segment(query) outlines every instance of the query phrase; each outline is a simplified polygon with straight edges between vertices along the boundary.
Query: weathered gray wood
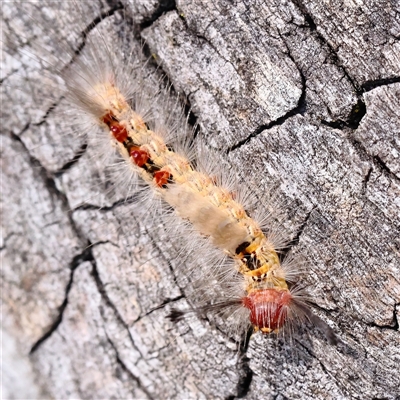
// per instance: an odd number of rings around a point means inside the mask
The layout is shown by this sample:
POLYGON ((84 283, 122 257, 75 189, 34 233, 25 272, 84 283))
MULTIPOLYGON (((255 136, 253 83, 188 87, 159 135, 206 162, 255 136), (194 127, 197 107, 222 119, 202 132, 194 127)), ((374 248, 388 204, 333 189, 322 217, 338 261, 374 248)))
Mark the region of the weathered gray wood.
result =
POLYGON ((172 307, 187 308, 190 291, 176 284, 176 249, 163 228, 146 225, 130 204, 112 203, 88 163, 93 162, 91 149, 71 163, 84 144, 59 131, 63 107, 62 92, 36 61, 11 51, 7 40, 1 45, 9 47, 3 55, 2 116, 2 300, 2 329, 7 332, 2 346, 18 345, 3 356, 3 366, 7 374, 5 397, 10 398, 184 398, 309 399, 400 398, 400 336, 399 331, 400 277, 400 22, 397 2, 358 0, 335 2, 319 0, 211 1, 193 0, 159 7, 157 2, 129 0, 127 6, 134 18, 123 23, 114 11, 118 4, 50 2, 33 14, 18 12, 14 3, 3 5, 3 31, 30 54, 38 52, 35 41, 46 47, 40 56, 67 64, 71 60, 60 44, 70 35, 74 43, 83 40, 75 33, 111 8, 112 14, 97 23, 106 30, 110 47, 115 46, 118 35, 125 37, 125 45, 140 48, 139 37, 145 38, 149 50, 178 91, 186 95, 209 146, 215 148, 259 198, 261 207, 268 208, 266 192, 271 190, 285 204, 283 229, 299 237, 295 249, 308 255, 308 270, 303 279, 319 308, 314 311, 333 328, 344 344, 330 346, 318 330, 308 327, 294 332, 293 341, 285 345, 253 334, 246 352, 227 337, 222 326, 193 316, 174 325, 165 318, 172 307), (45 15, 51 19, 50 9, 60 18, 50 26, 36 22, 45 15), (23 380, 17 382, 10 370, 24 364, 23 380), (48 52, 55 48, 54 59, 48 52))

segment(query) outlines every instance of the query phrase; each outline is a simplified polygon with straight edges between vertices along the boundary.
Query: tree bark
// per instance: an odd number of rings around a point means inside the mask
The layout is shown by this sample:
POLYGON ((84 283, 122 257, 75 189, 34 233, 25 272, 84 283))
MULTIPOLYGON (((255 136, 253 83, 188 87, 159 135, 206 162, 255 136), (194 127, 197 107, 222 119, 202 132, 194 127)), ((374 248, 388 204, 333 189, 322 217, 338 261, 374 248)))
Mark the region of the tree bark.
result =
POLYGON ((162 1, 125 0, 126 20, 118 18, 121 2, 86 2, 78 8, 71 2, 48 2, 30 13, 19 12, 15 3, 3 3, 2 144, 2 273, 3 397, 11 399, 33 398, 234 399, 400 399, 400 336, 399 332, 400 286, 400 7, 396 1, 349 0, 337 1, 320 0, 162 1), (336 332, 341 343, 332 346, 316 328, 305 325, 295 330, 290 341, 273 340, 254 333, 246 343, 234 343, 220 324, 194 314, 175 324, 165 318, 172 308, 186 309, 191 303, 190 291, 177 278, 177 248, 164 227, 149 225, 127 202, 108 202, 107 189, 97 185, 97 171, 84 168, 93 161, 91 148, 59 132, 61 111, 67 107, 60 86, 44 72, 51 63, 71 63, 60 44, 68 39, 84 47, 86 37, 70 27, 80 18, 83 26, 107 24, 107 46, 115 48, 117 36, 123 37, 124 44, 149 53, 177 91, 185 97, 207 143, 260 199, 260 207, 268 208, 268 195, 284 204, 282 228, 293 237, 293 251, 306 254, 308 261, 303 280, 316 303, 314 312, 336 332), (39 61, 31 55, 43 50, 39 61), (15 43, 23 50, 15 52, 15 43))

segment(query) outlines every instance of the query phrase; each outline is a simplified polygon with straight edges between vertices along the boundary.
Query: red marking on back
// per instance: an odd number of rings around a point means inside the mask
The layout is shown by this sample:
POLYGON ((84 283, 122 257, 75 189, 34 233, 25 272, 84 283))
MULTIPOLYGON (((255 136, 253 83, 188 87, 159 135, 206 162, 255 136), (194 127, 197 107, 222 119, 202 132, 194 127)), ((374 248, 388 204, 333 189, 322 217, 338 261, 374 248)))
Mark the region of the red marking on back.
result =
POLYGON ((134 163, 139 167, 143 167, 147 162, 149 158, 149 153, 145 150, 143 150, 138 147, 132 147, 130 150, 130 155, 132 158, 134 163))
POLYGON ((110 128, 111 132, 112 132, 115 139, 120 142, 124 142, 127 138, 128 137, 128 133, 126 129, 123 125, 121 125, 118 123, 113 123, 110 128))
POLYGON ((110 111, 108 111, 105 115, 100 118, 100 120, 108 126, 113 135, 116 140, 120 142, 124 142, 128 137, 128 133, 126 128, 117 121, 114 114, 110 111))
POLYGON ((265 328, 269 329, 273 331, 282 327, 287 319, 288 311, 288 307, 292 299, 292 296, 288 290, 281 290, 271 288, 273 289, 261 289, 251 293, 242 299, 243 306, 250 310, 250 320, 252 324, 260 329, 265 328))
POLYGON ((157 186, 161 187, 167 184, 169 179, 171 175, 168 171, 158 171, 154 173, 154 179, 157 186))

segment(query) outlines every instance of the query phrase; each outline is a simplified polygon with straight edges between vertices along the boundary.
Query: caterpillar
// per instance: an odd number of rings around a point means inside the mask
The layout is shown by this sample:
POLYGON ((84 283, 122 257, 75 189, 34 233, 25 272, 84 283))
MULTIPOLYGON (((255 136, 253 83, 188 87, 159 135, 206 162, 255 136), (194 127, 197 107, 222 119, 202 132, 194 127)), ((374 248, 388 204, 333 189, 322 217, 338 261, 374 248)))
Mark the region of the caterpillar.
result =
MULTIPOLYGON (((68 82, 71 97, 75 97, 77 103, 85 105, 87 109, 95 110, 92 114, 98 123, 107 128, 121 155, 135 172, 162 199, 172 208, 177 215, 193 225, 195 231, 209 239, 213 245, 233 259, 237 270, 243 276, 246 295, 237 302, 249 310, 250 320, 255 329, 267 333, 275 332, 284 325, 291 309, 296 303, 296 298, 289 290, 284 270, 281 266, 277 252, 272 242, 266 237, 257 223, 248 216, 243 206, 233 199, 233 195, 224 188, 217 186, 209 175, 196 171, 187 158, 178 154, 157 134, 146 126, 146 121, 130 107, 124 94, 119 90, 121 78, 115 74, 107 81, 101 82, 82 92, 82 82, 68 82), (89 89, 92 94, 88 97, 89 89)), ((82 81, 89 81, 84 76, 82 81)))

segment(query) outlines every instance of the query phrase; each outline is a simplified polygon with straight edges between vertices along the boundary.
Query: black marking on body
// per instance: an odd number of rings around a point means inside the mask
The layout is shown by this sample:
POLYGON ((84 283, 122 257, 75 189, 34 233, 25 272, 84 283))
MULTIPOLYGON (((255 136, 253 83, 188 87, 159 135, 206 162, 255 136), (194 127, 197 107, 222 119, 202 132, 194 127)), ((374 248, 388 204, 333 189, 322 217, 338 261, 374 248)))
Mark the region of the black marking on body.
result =
POLYGON ((249 242, 244 242, 242 243, 236 248, 235 253, 237 254, 244 253, 245 249, 252 243, 249 242))
POLYGON ((255 270, 261 267, 261 263, 259 259, 257 258, 255 253, 254 252, 250 254, 245 254, 242 261, 244 262, 249 269, 250 270, 255 270))

